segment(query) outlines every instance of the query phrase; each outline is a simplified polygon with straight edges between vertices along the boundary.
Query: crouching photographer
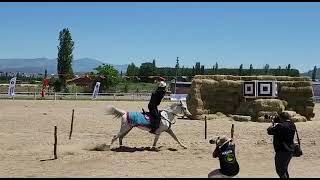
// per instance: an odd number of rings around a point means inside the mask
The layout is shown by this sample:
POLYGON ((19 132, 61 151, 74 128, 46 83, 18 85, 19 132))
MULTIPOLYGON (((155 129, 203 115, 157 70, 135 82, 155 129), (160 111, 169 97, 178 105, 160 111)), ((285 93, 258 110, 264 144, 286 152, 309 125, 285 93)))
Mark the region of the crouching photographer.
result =
POLYGON ((268 135, 273 135, 273 143, 275 154, 275 165, 276 171, 279 177, 282 178, 289 178, 288 168, 290 161, 293 156, 293 155, 298 156, 300 156, 295 154, 295 149, 296 147, 294 143, 294 137, 296 130, 296 126, 290 119, 289 113, 283 112, 276 116, 272 117, 268 116, 265 116, 265 118, 270 119, 272 119, 272 124, 267 130, 268 135))
POLYGON ((236 176, 239 172, 239 165, 236 159, 235 152, 235 144, 233 143, 231 138, 228 138, 225 136, 218 137, 210 140, 209 143, 212 144, 216 144, 215 151, 214 149, 213 154, 212 153, 213 158, 219 158, 220 165, 220 169, 217 169, 209 173, 208 176, 210 178, 219 178, 217 177, 226 178, 231 178, 236 176))

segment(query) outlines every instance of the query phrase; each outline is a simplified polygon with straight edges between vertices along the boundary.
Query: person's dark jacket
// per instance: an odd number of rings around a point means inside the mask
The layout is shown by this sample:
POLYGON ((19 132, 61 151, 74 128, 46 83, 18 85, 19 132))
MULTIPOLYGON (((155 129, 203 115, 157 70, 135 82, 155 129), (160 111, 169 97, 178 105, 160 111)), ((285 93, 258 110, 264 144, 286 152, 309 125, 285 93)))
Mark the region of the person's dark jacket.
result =
POLYGON ((159 106, 161 102, 164 97, 166 92, 164 88, 159 88, 154 92, 152 93, 151 98, 148 105, 149 109, 157 108, 157 106, 159 106))
POLYGON ((293 152, 294 146, 294 138, 296 127, 294 123, 288 120, 287 121, 281 122, 274 126, 270 126, 267 130, 268 134, 270 135, 274 135, 273 139, 273 143, 275 152, 293 152))

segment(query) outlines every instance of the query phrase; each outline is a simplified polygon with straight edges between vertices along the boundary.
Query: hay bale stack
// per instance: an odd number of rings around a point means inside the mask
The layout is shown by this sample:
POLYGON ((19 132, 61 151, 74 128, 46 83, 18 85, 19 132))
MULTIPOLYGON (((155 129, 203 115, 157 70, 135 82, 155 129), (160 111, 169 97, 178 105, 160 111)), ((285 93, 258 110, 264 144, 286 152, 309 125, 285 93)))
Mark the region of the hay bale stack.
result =
POLYGON ((199 119, 202 117, 198 116, 203 114, 203 102, 201 98, 201 94, 200 89, 202 84, 202 80, 196 79, 194 79, 191 84, 190 92, 188 95, 186 99, 186 104, 187 102, 188 109, 192 115, 192 118, 195 119, 199 119))
POLYGON ((295 111, 300 114, 304 116, 309 120, 314 116, 313 110, 314 110, 313 93, 312 85, 311 81, 284 81, 278 83, 278 98, 281 99, 286 100, 288 103, 288 109, 295 111))
POLYGON ((253 120, 257 120, 263 114, 274 114, 274 111, 278 113, 286 109, 291 109, 304 116, 309 120, 314 117, 313 108, 314 108, 312 83, 309 77, 299 77, 277 76, 243 76, 221 75, 197 75, 193 78, 190 92, 187 98, 187 102, 189 110, 193 114, 193 118, 200 119, 202 114, 221 112, 227 114, 234 114, 247 116, 251 116, 253 120), (272 81, 276 81, 278 86, 278 100, 274 99, 270 99, 266 100, 261 98, 256 100, 246 100, 243 96, 243 81, 254 81, 252 80, 272 81))

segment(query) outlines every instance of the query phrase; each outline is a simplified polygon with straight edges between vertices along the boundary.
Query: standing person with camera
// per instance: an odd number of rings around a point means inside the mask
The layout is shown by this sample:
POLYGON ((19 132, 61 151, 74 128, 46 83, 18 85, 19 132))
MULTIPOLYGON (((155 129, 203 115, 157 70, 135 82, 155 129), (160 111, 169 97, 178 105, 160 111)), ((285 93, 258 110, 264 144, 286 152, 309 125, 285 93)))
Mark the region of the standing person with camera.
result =
POLYGON ((272 125, 267 129, 267 131, 269 135, 273 135, 273 144, 275 152, 275 165, 276 171, 280 178, 289 178, 288 167, 290 161, 293 156, 294 148, 294 136, 296 131, 296 127, 294 123, 290 120, 288 119, 290 118, 288 113, 283 112, 272 121, 272 125))
POLYGON ((239 172, 239 165, 236 158, 235 153, 235 144, 231 141, 234 140, 225 136, 220 137, 220 136, 215 139, 212 139, 208 142, 211 144, 216 144, 216 147, 212 155, 214 159, 215 158, 219 158, 220 165, 220 169, 217 169, 213 171, 208 174, 208 178, 220 178, 218 177, 225 178, 231 178, 236 176, 239 172))

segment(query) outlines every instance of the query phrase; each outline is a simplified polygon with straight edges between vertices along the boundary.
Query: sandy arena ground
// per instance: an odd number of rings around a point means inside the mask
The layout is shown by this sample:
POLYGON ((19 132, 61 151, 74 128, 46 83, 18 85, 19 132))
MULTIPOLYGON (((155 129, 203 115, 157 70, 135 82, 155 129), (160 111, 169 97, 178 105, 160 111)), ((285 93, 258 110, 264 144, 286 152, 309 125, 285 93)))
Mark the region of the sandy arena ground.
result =
MULTIPOLYGON (((154 136, 148 132, 137 129, 133 129, 124 140, 125 150, 119 151, 117 140, 111 148, 114 150, 100 151, 92 151, 92 148, 99 144, 105 143, 109 144, 113 135, 117 133, 121 122, 109 115, 105 115, 105 108, 107 104, 112 104, 119 108, 130 111, 140 111, 143 106, 147 110, 147 102, 103 101, 62 101, 4 100, 0 100, 1 105, 0 112, 0 177, 207 177, 208 173, 219 167, 218 159, 213 159, 211 155, 213 146, 207 142, 212 137, 225 134, 230 135, 231 124, 235 123, 235 135, 237 158, 240 165, 239 177, 277 177, 274 167, 272 137, 267 135, 266 129, 270 124, 266 123, 244 122, 234 122, 224 119, 208 120, 208 139, 204 139, 204 121, 182 120, 178 119, 176 124, 172 127, 177 136, 189 149, 183 149, 167 134, 163 132, 157 144, 161 151, 156 152, 146 148, 152 145, 154 136), (58 126, 58 160, 39 161, 53 158, 53 137, 54 125, 58 126), (72 139, 68 140, 71 120, 72 109, 75 109, 75 115, 72 139)), ((290 177, 320 177, 320 106, 318 103, 315 109, 316 117, 310 122, 296 124, 302 140, 303 156, 299 158, 293 158, 289 167, 290 177)), ((164 102, 161 107, 167 106, 171 102, 164 102)))

